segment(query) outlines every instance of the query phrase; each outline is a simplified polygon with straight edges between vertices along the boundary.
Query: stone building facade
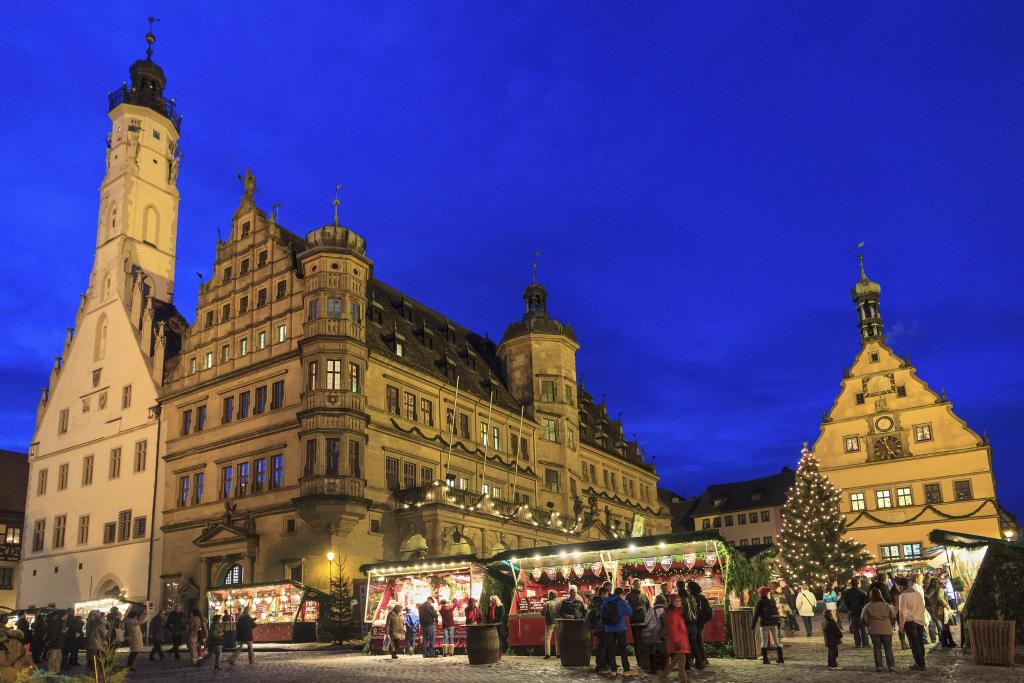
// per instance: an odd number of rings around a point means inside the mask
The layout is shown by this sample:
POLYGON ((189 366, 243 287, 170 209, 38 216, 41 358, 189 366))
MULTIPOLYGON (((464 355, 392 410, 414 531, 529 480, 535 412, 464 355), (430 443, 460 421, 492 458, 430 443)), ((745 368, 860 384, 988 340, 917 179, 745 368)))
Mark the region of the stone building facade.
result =
POLYGON ((699 498, 691 512, 694 530, 715 530, 727 541, 738 547, 770 546, 776 542, 781 532, 782 524, 781 512, 795 479, 795 471, 785 466, 779 473, 755 479, 709 486, 699 498))
POLYGON ((823 471, 842 492, 841 510, 845 514, 850 537, 865 544, 878 563, 912 563, 923 558, 929 546, 928 533, 935 528, 995 537, 1016 526, 998 505, 992 467, 992 450, 987 438, 975 432, 955 413, 944 391, 936 392, 921 379, 907 357, 900 357, 886 344, 879 304, 881 287, 866 276, 862 263, 860 277, 852 292, 860 329, 861 347, 851 367, 844 374, 839 395, 823 420, 814 450, 823 471))
POLYGON ((178 199, 176 184, 180 117, 164 94, 166 78, 149 51, 130 67, 130 82, 109 95, 111 128, 106 147, 106 171, 100 189, 100 207, 93 267, 73 325, 69 329, 39 402, 35 434, 29 448, 29 471, 18 608, 54 604, 64 607, 81 600, 118 595, 145 602, 160 555, 160 430, 157 390, 163 378, 166 358, 174 354, 184 322, 172 306, 178 199))
POLYGON ((0 450, 0 605, 9 607, 17 605, 17 588, 21 575, 21 571, 18 565, 23 551, 23 535, 25 504, 28 476, 28 461, 27 454, 0 450))
POLYGON ((535 547, 569 541, 668 532, 672 523, 657 498, 657 474, 617 421, 578 384, 574 357, 579 346, 572 328, 548 315, 546 289, 536 282, 525 288, 523 318, 511 324, 497 345, 375 278, 365 239, 336 219, 300 238, 255 206, 255 178, 248 172, 229 238, 217 246, 212 278, 200 287, 197 322, 185 333, 161 394, 165 439, 163 601, 201 604, 207 588, 229 582, 256 583, 290 578, 323 588, 329 580, 328 552, 345 559, 350 577, 366 562, 468 554, 486 557, 506 549, 535 547))

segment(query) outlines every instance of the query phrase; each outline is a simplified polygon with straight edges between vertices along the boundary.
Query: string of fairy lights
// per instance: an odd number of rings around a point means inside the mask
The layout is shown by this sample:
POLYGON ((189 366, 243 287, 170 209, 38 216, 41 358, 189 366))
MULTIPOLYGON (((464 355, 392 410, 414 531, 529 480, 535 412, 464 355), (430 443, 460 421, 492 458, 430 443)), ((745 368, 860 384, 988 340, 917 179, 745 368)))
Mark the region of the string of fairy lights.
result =
POLYGON ((869 558, 862 545, 844 538, 846 531, 845 517, 840 511, 841 490, 834 486, 828 476, 821 473, 818 460, 804 443, 793 487, 789 490, 787 500, 782 511, 782 527, 778 545, 790 580, 818 585, 834 580, 844 580, 868 563, 869 558))

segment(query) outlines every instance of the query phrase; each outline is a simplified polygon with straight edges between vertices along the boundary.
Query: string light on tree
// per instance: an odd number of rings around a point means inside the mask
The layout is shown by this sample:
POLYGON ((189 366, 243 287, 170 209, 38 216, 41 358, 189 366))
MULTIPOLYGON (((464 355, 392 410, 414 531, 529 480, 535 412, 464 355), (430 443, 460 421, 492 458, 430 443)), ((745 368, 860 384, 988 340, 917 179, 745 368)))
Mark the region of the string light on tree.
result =
POLYGON ((789 490, 787 500, 782 511, 782 527, 778 545, 781 556, 786 563, 787 580, 819 585, 835 580, 844 581, 868 563, 869 559, 863 545, 844 538, 846 531, 844 516, 840 512, 840 490, 833 485, 827 476, 821 474, 817 459, 804 443, 793 487, 789 490))

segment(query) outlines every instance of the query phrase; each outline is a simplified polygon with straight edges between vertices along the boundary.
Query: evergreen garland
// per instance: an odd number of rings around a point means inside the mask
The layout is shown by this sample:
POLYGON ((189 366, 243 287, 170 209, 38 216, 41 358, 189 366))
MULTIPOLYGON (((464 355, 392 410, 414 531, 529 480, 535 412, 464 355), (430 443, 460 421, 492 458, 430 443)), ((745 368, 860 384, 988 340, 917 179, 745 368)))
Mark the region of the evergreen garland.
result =
POLYGON ((844 538, 846 533, 845 518, 840 512, 840 492, 820 470, 818 461, 804 443, 794 482, 782 511, 782 528, 778 545, 781 556, 785 563, 784 574, 789 582, 822 585, 834 580, 844 581, 871 560, 863 545, 844 538))

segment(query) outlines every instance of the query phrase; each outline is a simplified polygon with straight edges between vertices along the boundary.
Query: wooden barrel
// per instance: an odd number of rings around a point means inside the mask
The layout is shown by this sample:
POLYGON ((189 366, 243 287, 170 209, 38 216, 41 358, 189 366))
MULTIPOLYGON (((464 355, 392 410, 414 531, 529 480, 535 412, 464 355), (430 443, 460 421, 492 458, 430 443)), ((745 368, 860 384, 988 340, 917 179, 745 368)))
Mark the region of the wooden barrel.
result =
POLYGON ((562 666, 589 666, 592 647, 592 635, 584 620, 558 619, 557 638, 557 648, 562 666))
POLYGON ((490 664, 498 662, 501 649, 500 641, 496 624, 474 624, 466 626, 466 649, 470 665, 490 664))

